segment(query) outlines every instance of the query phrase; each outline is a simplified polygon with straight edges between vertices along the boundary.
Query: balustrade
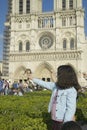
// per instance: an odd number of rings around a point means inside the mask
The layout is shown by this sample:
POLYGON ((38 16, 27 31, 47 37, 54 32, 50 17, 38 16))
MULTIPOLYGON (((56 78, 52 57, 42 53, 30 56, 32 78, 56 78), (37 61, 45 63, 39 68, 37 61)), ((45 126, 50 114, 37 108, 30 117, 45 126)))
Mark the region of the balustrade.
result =
POLYGON ((24 61, 24 59, 27 61, 42 61, 49 60, 47 61, 51 60, 49 61, 56 60, 54 61, 59 60, 72 60, 81 59, 81 52, 82 54, 81 50, 74 50, 72 51, 65 51, 67 52, 63 51, 54 51, 50 52, 52 51, 44 52, 40 52, 42 51, 37 52, 37 50, 35 53, 31 52, 27 52, 23 53, 25 52, 21 53, 17 52, 10 53, 10 61, 24 61))

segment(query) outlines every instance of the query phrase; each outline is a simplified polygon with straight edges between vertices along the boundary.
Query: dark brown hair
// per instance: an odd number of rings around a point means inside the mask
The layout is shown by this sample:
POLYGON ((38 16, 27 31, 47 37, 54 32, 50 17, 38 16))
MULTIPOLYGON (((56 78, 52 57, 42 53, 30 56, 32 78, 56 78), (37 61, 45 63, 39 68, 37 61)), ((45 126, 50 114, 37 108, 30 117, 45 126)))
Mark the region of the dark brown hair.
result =
POLYGON ((61 130, 82 130, 81 126, 75 122, 73 121, 69 121, 65 123, 64 123, 61 130))
POLYGON ((68 88, 73 87, 78 91, 81 87, 78 82, 77 76, 73 68, 71 67, 73 66, 67 65, 61 65, 63 66, 59 66, 57 70, 57 80, 56 85, 60 87, 61 89, 65 89, 68 88))

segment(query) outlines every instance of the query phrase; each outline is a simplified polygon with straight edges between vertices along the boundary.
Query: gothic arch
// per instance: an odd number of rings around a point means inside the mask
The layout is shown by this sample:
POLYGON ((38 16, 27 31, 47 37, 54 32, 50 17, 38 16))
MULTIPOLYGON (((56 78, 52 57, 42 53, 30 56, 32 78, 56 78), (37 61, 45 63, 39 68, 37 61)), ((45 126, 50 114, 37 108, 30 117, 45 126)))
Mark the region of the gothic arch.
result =
POLYGON ((69 37, 72 38, 70 37, 75 37, 74 33, 71 31, 65 31, 62 35, 63 37, 67 36, 65 37, 69 37))
POLYGON ((17 42, 21 40, 21 41, 25 42, 23 41, 30 40, 30 36, 25 34, 21 34, 20 36, 19 34, 16 40, 17 42))
POLYGON ((63 44, 63 40, 66 39, 67 41, 68 50, 69 49, 71 49, 70 44, 71 39, 73 39, 74 43, 73 47, 74 45, 73 50, 75 46, 75 36, 73 32, 69 31, 65 31, 62 36, 62 39, 61 40, 63 44))
POLYGON ((67 43, 68 41, 69 43, 71 38, 75 38, 75 36, 73 32, 69 31, 64 31, 66 32, 62 32, 64 33, 60 35, 62 35, 61 40, 62 41, 64 40, 62 39, 67 39, 67 43))
POLYGON ((18 80, 20 79, 24 79, 24 73, 26 69, 27 68, 23 66, 19 66, 15 71, 14 74, 15 80, 19 81, 18 80))
POLYGON ((16 47, 18 51, 19 49, 19 42, 22 42, 22 49, 25 50, 26 50, 26 44, 25 46, 26 43, 24 42, 29 41, 29 45, 30 44, 30 40, 29 36, 25 34, 22 34, 18 36, 15 43, 16 43, 16 47))
POLYGON ((51 80, 51 70, 55 71, 54 70, 52 66, 53 65, 48 64, 50 63, 44 62, 40 64, 39 64, 37 68, 36 69, 35 74, 37 77, 42 79, 43 78, 47 78, 45 79, 50 78, 51 80))

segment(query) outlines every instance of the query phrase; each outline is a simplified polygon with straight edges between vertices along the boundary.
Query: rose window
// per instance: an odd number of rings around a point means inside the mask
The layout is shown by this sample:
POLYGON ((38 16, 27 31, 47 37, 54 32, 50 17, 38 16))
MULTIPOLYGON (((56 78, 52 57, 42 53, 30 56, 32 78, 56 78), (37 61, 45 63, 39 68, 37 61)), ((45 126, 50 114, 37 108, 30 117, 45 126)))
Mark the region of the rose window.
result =
POLYGON ((47 49, 51 47, 53 43, 53 41, 52 37, 45 35, 46 36, 42 36, 39 41, 39 44, 42 49, 47 49))

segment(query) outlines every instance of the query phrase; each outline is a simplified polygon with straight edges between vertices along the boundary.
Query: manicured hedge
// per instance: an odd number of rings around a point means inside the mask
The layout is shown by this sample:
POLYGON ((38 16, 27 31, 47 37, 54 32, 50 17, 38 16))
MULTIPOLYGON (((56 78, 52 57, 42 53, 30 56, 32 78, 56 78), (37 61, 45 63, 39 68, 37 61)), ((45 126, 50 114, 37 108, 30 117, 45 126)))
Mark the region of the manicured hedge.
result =
MULTIPOLYGON (((51 130, 51 120, 50 115, 47 111, 48 105, 50 98, 51 92, 49 91, 39 91, 37 92, 31 92, 23 96, 0 96, 0 130, 51 130)), ((86 96, 81 96, 78 98, 77 105, 76 119, 77 121, 82 120, 87 121, 87 94, 84 95, 86 96)))
POLYGON ((87 122, 87 92, 83 93, 80 93, 77 101, 77 105, 76 118, 77 121, 87 122))

